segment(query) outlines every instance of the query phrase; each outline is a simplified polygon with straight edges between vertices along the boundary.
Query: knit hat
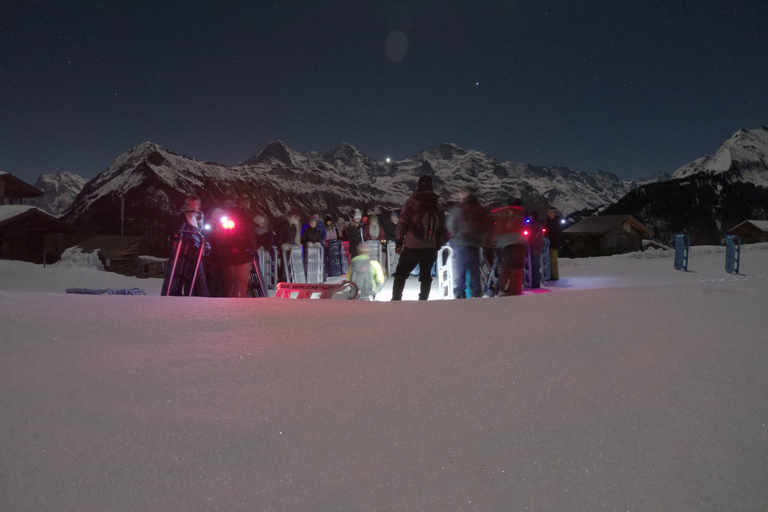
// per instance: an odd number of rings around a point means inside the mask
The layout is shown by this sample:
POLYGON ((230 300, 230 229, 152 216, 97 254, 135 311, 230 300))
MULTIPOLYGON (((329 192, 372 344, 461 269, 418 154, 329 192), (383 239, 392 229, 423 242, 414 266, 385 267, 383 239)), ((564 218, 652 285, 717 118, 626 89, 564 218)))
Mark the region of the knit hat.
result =
POLYGON ((424 175, 419 178, 417 188, 419 190, 432 190, 433 186, 433 182, 432 177, 427 175, 424 175))
POLYGON ((354 220, 358 220, 362 219, 362 214, 361 210, 357 209, 355 209, 353 214, 353 218, 354 220))

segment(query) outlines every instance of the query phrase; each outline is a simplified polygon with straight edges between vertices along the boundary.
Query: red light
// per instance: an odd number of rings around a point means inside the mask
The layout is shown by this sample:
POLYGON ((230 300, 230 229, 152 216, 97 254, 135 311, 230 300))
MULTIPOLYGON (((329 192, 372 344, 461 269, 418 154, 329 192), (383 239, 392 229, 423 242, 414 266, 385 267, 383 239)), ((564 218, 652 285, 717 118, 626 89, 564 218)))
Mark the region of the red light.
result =
POLYGON ((542 228, 542 233, 546 233, 546 228, 542 228))
POLYGON ((229 219, 226 217, 222 217, 221 220, 222 227, 229 230, 234 229, 235 225, 234 221, 229 219))
POLYGON ((523 234, 524 236, 528 236, 529 235, 529 231, 527 229, 523 231, 523 234))

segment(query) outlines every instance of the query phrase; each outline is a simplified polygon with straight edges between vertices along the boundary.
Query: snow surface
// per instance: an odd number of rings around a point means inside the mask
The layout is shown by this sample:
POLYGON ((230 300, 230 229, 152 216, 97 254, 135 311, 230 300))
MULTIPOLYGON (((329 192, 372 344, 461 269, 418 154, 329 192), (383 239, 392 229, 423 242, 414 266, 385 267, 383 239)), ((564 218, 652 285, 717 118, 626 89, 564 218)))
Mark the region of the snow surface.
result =
MULTIPOLYGON (((688 272, 674 271, 671 251, 657 251, 604 258, 561 260, 561 280, 547 292, 507 298, 396 303, 314 300, 160 298, 160 281, 128 278, 88 267, 39 265, 0 260, 0 510, 7 511, 374 511, 527 511, 659 510, 672 511, 762 511, 768 509, 768 347, 766 343, 768 243, 742 247, 739 276, 725 273, 722 247, 691 247, 688 272), (99 296, 64 294, 65 288, 145 288, 148 296, 99 296)), ((416 278, 410 278, 407 292, 415 294, 416 278)))

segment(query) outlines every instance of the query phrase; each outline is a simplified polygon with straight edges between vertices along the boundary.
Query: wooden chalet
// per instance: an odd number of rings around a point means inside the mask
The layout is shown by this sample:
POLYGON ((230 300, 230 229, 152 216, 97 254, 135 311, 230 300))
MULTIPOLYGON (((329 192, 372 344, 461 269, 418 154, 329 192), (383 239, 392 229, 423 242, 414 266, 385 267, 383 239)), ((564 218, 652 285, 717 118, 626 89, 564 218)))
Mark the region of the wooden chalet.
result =
POLYGON ((730 229, 727 234, 739 236, 742 244, 750 244, 755 243, 768 242, 768 220, 747 220, 730 229))
POLYGON ((42 191, 18 178, 9 173, 0 171, 0 205, 11 205, 16 204, 21 205, 24 199, 36 198, 43 195, 42 191))
POLYGON ((569 247, 572 257, 604 256, 639 251, 643 249, 643 239, 652 236, 653 232, 647 228, 631 215, 609 215, 589 217, 562 231, 570 243, 569 247))
POLYGON ((50 215, 35 207, 27 205, 10 205, 2 204, 0 208, 0 259, 8 259, 26 261, 34 263, 46 263, 58 260, 63 249, 57 246, 58 242, 57 235, 75 233, 75 229, 70 225, 50 215))

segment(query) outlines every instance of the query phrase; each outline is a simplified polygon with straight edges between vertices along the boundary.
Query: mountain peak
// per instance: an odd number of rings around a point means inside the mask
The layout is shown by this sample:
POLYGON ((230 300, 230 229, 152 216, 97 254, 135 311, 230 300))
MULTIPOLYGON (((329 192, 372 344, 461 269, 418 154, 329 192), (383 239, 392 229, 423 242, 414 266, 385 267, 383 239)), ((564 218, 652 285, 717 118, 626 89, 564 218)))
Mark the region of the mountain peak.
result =
POLYGON ((444 143, 421 152, 417 157, 424 158, 435 158, 443 160, 450 160, 458 156, 465 156, 468 152, 454 143, 444 143))
POLYGON ((325 153, 326 158, 335 159, 343 159, 347 160, 361 158, 365 158, 363 154, 354 146, 346 142, 342 142, 339 146, 325 153))
POLYGON ((754 175, 746 180, 758 184, 768 183, 768 131, 765 126, 760 129, 742 129, 737 132, 720 147, 715 154, 706 156, 696 160, 677 170, 673 175, 672 179, 678 179, 701 173, 727 173, 732 171, 747 172, 754 175))
POLYGON ((294 165, 294 153, 282 140, 276 140, 270 142, 261 149, 256 155, 244 162, 245 165, 269 164, 271 162, 278 162, 288 166, 294 165))

